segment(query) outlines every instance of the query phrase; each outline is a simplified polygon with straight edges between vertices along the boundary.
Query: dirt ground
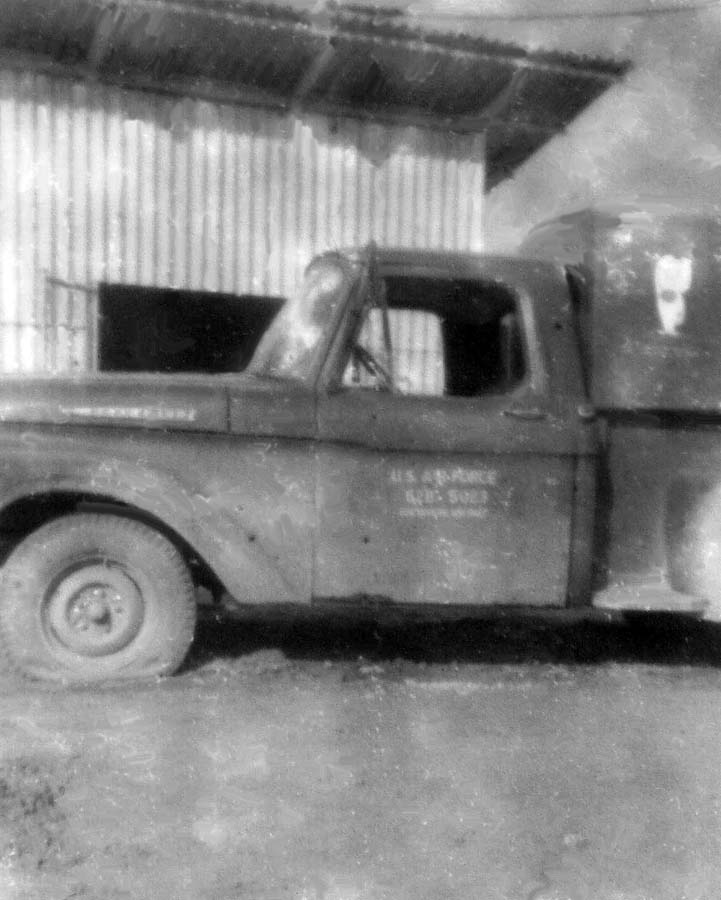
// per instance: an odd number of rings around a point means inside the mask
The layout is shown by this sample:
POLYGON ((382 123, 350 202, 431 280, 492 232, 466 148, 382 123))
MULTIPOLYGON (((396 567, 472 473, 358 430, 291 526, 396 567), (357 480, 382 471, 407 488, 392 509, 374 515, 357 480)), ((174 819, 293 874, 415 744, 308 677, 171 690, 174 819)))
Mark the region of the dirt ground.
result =
POLYGON ((7 683, 0 699, 0 899, 13 900, 497 900, 718 900, 721 890, 721 629, 662 619, 628 625, 502 619, 490 622, 398 627, 309 623, 286 626, 204 626, 185 672, 159 683, 68 691, 7 683))

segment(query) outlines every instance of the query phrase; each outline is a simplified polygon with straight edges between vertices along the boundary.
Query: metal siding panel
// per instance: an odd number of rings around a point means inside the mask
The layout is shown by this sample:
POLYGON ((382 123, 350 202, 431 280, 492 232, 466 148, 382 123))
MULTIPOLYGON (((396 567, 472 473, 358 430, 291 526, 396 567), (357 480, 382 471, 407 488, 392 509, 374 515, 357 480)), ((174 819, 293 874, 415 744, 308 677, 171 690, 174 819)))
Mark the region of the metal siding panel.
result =
POLYGON ((279 250, 279 257, 277 262, 280 279, 279 284, 279 294, 287 296, 295 280, 295 256, 294 249, 298 242, 297 219, 295 213, 298 194, 298 185, 297 181, 298 165, 295 122, 291 120, 286 126, 281 144, 282 168, 282 194, 280 207, 282 218, 282 226, 279 250))
POLYGON ((79 368, 85 357, 84 337, 82 325, 82 314, 84 306, 82 302, 84 296, 72 289, 65 290, 66 311, 65 326, 67 330, 68 350, 69 359, 66 367, 73 370, 79 368))
POLYGON ((182 186, 188 184, 189 146, 191 140, 185 130, 181 135, 174 135, 171 144, 172 152, 170 190, 171 209, 170 224, 171 228, 170 243, 170 262, 171 278, 169 287, 182 287, 188 283, 187 272, 187 252, 188 242, 187 238, 189 213, 188 206, 188 193, 182 194, 182 186))
POLYGON ((37 243, 36 266, 36 290, 38 295, 42 293, 44 276, 44 272, 49 269, 51 261, 50 254, 52 225, 50 215, 51 209, 50 194, 52 178, 51 124, 50 119, 51 111, 47 78, 37 77, 35 87, 36 92, 35 113, 35 140, 33 165, 35 182, 36 224, 35 234, 37 243))
POLYGON ((70 150, 68 211, 69 219, 70 253, 70 268, 61 276, 78 283, 84 282, 87 276, 88 243, 87 204, 88 185, 87 180, 87 162, 88 158, 87 141, 87 91, 84 85, 73 84, 71 96, 71 106, 68 111, 70 150))
POLYGON ((328 155, 328 163, 329 167, 328 174, 328 229, 327 242, 329 247, 338 248, 343 244, 343 216, 344 212, 343 179, 343 165, 344 147, 332 139, 328 155))
POLYGON ((457 214, 457 204, 459 188, 459 162, 454 159, 448 159, 446 163, 446 171, 443 210, 443 236, 442 247, 451 250, 460 248, 457 242, 457 233, 455 225, 457 214))
POLYGON ((465 241, 466 237, 465 230, 466 209, 465 182, 465 165, 463 161, 456 161, 455 172, 455 192, 453 206, 453 213, 452 224, 453 230, 452 237, 453 247, 461 249, 465 249, 465 241))
POLYGON ((411 366, 410 352, 411 348, 411 322, 412 312, 405 310, 391 310, 389 314, 390 322, 391 342, 393 350, 395 377, 398 385, 410 386, 411 366))
POLYGON ((471 167, 466 161, 459 163, 459 178, 458 195, 456 201, 457 212, 456 217, 456 246, 464 250, 468 248, 470 243, 470 213, 471 167))
MULTIPOLYGON (((485 181, 485 165, 480 165, 476 162, 472 167, 470 183, 469 198, 471 207, 470 212, 469 238, 468 249, 480 253, 484 248, 483 236, 484 232, 484 225, 483 221, 484 211, 485 181)), ((476 137, 477 154, 483 161, 485 154, 485 141, 484 136, 476 137)))
POLYGON ((36 287, 34 279, 37 268, 37 248, 36 221, 37 217, 36 174, 34 163, 35 152, 35 119, 33 105, 25 98, 32 96, 34 77, 28 73, 20 77, 22 98, 18 105, 17 128, 17 155, 18 169, 16 187, 18 194, 18 299, 13 327, 19 368, 24 369, 33 363, 33 345, 32 322, 34 315, 33 302, 36 287), (28 298, 32 301, 26 305, 24 298, 28 298))
POLYGON ((232 218, 229 218, 228 209, 232 209, 232 197, 227 192, 228 184, 227 174, 228 162, 228 146, 225 110, 222 107, 219 111, 218 136, 218 175, 217 179, 218 201, 215 242, 216 242, 216 282, 219 290, 228 291, 229 276, 226 271, 233 275, 232 257, 229 253, 228 233, 232 226, 232 218))
POLYGON ((442 246, 443 193, 444 189, 444 164, 442 159, 432 158, 427 161, 428 171, 428 212, 429 216, 428 245, 432 247, 442 246))
POLYGON ((415 246, 429 247, 429 235, 431 220, 429 209, 428 185, 429 179, 428 162, 426 158, 414 155, 414 167, 412 188, 414 199, 414 212, 416 224, 415 235, 415 246))
POLYGON ((70 93, 71 107, 69 111, 69 121, 71 133, 70 188, 69 209, 71 247, 70 281, 79 288, 66 288, 68 352, 67 367, 73 369, 87 369, 90 355, 88 344, 89 328, 87 309, 88 294, 81 287, 88 284, 91 276, 90 219, 91 194, 90 175, 90 99, 88 87, 84 84, 74 84, 70 93))
POLYGON ((184 249, 187 263, 186 268, 185 285, 189 287, 198 287, 202 284, 203 262, 203 197, 206 176, 205 161, 202 151, 202 136, 195 115, 187 142, 188 156, 188 168, 186 173, 187 213, 185 236, 187 242, 184 249))
POLYGON ((15 83, 17 76, 13 73, 4 73, 0 97, 0 138, 2 145, 0 176, 0 247, 2 271, 2 296, 0 300, 0 327, 2 331, 2 363, 4 371, 15 371, 18 366, 18 360, 13 322, 17 320, 19 291, 18 276, 17 212, 18 198, 16 190, 17 167, 16 154, 16 135, 17 91, 15 83))
MULTIPOLYGON (((365 244, 374 237, 374 230, 371 213, 373 200, 374 180, 374 165, 363 153, 356 153, 356 160, 356 234, 355 243, 360 244, 365 244)), ((357 146, 362 148, 365 139, 362 127, 359 123, 357 133, 357 146)))
POLYGON ((162 202, 161 191, 161 183, 164 177, 163 167, 161 163, 161 142, 167 131, 167 127, 162 127, 167 119, 168 103, 164 101, 158 111, 163 120, 163 124, 154 123, 150 135, 153 162, 152 185, 153 195, 152 214, 153 284, 160 284, 165 281, 167 268, 166 264, 167 254, 162 259, 161 254, 161 232, 165 229, 161 227, 161 215, 166 211, 160 207, 162 202))
POLYGON ((292 128, 288 137, 289 142, 286 149, 284 215, 285 228, 283 254, 283 267, 282 296, 287 296, 293 292, 305 264, 305 258, 302 263, 299 256, 304 239, 300 226, 299 211, 301 188, 300 132, 296 121, 292 121, 292 128))
MULTIPOLYGON (((71 230, 71 182, 71 124, 70 83, 56 82, 53 86, 53 109, 54 117, 53 138, 54 190, 54 223, 55 229, 54 254, 48 278, 69 277, 72 253, 71 230)), ((58 292, 50 280, 46 288, 48 318, 45 323, 45 332, 50 354, 50 364, 53 369, 68 368, 70 357, 63 292, 58 292)))
POLYGON ((219 220, 220 235, 219 262, 219 281, 221 290, 228 293, 233 292, 235 286, 237 262, 235 231, 234 223, 237 217, 237 194, 235 188, 235 167, 236 163, 235 148, 230 129, 232 120, 225 109, 221 125, 221 150, 220 183, 221 205, 219 220))
POLYGON ((144 225, 143 218, 143 207, 144 185, 146 177, 146 162, 144 158, 144 150, 142 132, 142 122, 137 113, 137 99, 133 97, 133 111, 127 125, 128 137, 128 156, 126 160, 128 187, 127 210, 126 222, 131 251, 130 267, 128 273, 128 280, 139 285, 143 282, 142 272, 144 260, 148 254, 148 249, 143 240, 144 225))
POLYGON ((342 244, 347 245, 356 245, 363 242, 360 236, 358 203, 361 174, 360 158, 356 149, 358 145, 359 131, 357 123, 348 123, 348 128, 352 142, 351 146, 344 147, 342 160, 343 170, 342 197, 342 225, 343 229, 342 244))
POLYGON ((175 282, 176 287, 189 286, 193 280, 193 247, 195 240, 194 230, 195 212, 193 205, 193 182, 198 173, 195 169, 193 135, 192 129, 188 125, 182 141, 178 145, 179 151, 177 159, 175 190, 177 198, 177 204, 175 242, 177 268, 175 282))
POLYGON ((203 264, 202 287, 206 290, 218 291, 220 287, 219 270, 220 248, 220 216, 221 194, 220 188, 221 168, 221 146, 220 133, 217 122, 208 115, 208 122, 203 132, 205 171, 205 187, 202 199, 203 209, 201 215, 203 223, 203 264))
POLYGON ((53 343, 53 368, 63 371, 70 369, 71 365, 71 354, 72 350, 68 322, 68 294, 66 290, 51 288, 50 293, 50 303, 53 309, 52 328, 47 331, 48 339, 53 343))
POLYGON ((122 281, 129 283, 139 283, 140 232, 139 221, 139 200, 140 182, 138 171, 140 161, 139 148, 139 122, 135 119, 126 117, 122 124, 122 170, 124 189, 123 188, 121 215, 123 223, 123 237, 124 255, 121 261, 122 281))
POLYGON ((317 139, 321 128, 321 123, 317 122, 313 131, 313 143, 311 151, 311 161, 314 177, 312 204, 313 204, 313 228, 311 241, 312 251, 314 253, 328 246, 328 146, 326 141, 317 139))
POLYGON ((411 247, 417 246, 418 216, 416 197, 414 189, 415 163, 415 157, 407 147, 402 157, 401 180, 401 205, 404 224, 404 244, 411 247))
POLYGON ((414 200, 412 188, 412 159, 405 144, 406 135, 404 135, 404 142, 398 153, 398 166, 397 175, 398 179, 399 217, 399 243, 405 247, 412 247, 414 243, 414 231, 415 227, 414 216, 414 200))
MULTIPOLYGON (((83 85, 72 84, 67 95, 67 120, 69 147, 67 182, 66 214, 68 226, 68 266, 63 276, 75 282, 81 282, 84 266, 84 201, 84 165, 85 145, 83 131, 81 127, 82 113, 82 103, 83 85)), ((59 309, 58 332, 60 353, 59 366, 64 369, 73 368, 78 355, 76 324, 76 306, 77 298, 74 291, 60 288, 53 295, 59 309)))
POLYGON ((332 208, 333 188, 331 175, 332 171, 332 140, 330 134, 330 122, 322 122, 316 132, 316 157, 318 169, 316 175, 316 224, 317 230, 315 244, 316 252, 333 247, 332 230, 332 208), (319 134, 323 135, 322 140, 318 139, 319 134))
MULTIPOLYGON (((281 269, 283 265, 283 251, 284 247, 283 232, 284 223, 283 210, 283 170, 282 155, 285 143, 281 135, 277 133, 267 135, 268 195, 268 202, 266 210, 267 220, 267 238, 263 268, 265 273, 264 286, 264 293, 279 294, 282 290, 282 282, 281 269)), ((276 129, 280 123, 275 123, 276 129)))
POLYGON ((379 244, 386 243, 386 230, 387 210, 389 202, 389 194, 385 172, 379 164, 373 163, 371 174, 372 178, 370 198, 371 204, 371 214, 370 229, 372 238, 379 244))
MULTIPOLYGON (((171 186, 173 159, 173 138, 169 128, 157 128, 155 134, 156 196, 154 218, 156 257, 155 264, 156 284, 167 285, 172 284, 171 253, 172 234, 174 227, 171 205, 171 186)), ((166 104, 164 114, 169 116, 170 104, 166 104)))
POLYGON ((240 293, 250 289, 251 282, 252 236, 252 207, 250 185, 252 176, 251 167, 252 146, 249 133, 241 127, 241 112, 236 110, 234 120, 237 124, 235 139, 235 154, 236 164, 234 185, 237 231, 235 243, 235 258, 236 262, 235 283, 240 293))
MULTIPOLYGON (((250 123, 244 121, 242 127, 247 130, 242 133, 240 147, 243 159, 242 177, 239 186, 239 196, 241 203, 241 216, 244 248, 240 278, 245 290, 252 293, 258 281, 257 254, 257 246, 259 239, 259 232, 263 225, 262 213, 258 207, 261 201, 258 196, 260 188, 257 183, 259 168, 256 158, 258 141, 250 123)), ((250 117, 253 112, 246 111, 245 116, 250 117)))
POLYGON ((313 254, 315 247, 315 209, 314 205, 315 183, 315 173, 313 165, 314 139, 310 123, 298 121, 296 128, 296 146, 298 177, 298 188, 295 201, 296 205, 297 238, 295 259, 296 263, 295 271, 302 271, 303 261, 307 261, 313 254))
MULTIPOLYGON (((147 285, 157 284, 157 245, 155 225, 156 221, 156 183, 157 161, 155 153, 155 137, 159 127, 142 117, 138 122, 138 238, 139 242, 138 257, 138 277, 139 283, 147 285)), ((158 112, 149 108, 144 113, 150 117, 151 112, 158 112)))
POLYGON ((260 127, 251 135, 251 182, 250 189, 252 201, 252 220, 254 225, 251 238, 251 244, 253 248, 251 270, 251 288, 254 293, 264 293, 266 272, 265 263, 268 240, 268 140, 260 121, 260 115, 254 112, 253 117, 260 127))
POLYGON ((310 256, 329 247, 376 240, 378 244, 480 249, 483 200, 483 148, 478 139, 437 137, 418 128, 387 127, 371 122, 332 122, 319 116, 303 120, 276 113, 188 100, 178 102, 101 85, 88 86, 51 77, 0 72, 0 253, 2 257, 2 369, 30 369, 44 361, 57 367, 92 361, 93 325, 86 317, 94 297, 84 292, 46 283, 46 276, 93 288, 100 280, 243 293, 292 293, 310 256))
POLYGON ((120 281, 122 246, 123 242, 120 218, 120 209, 122 200, 123 164, 120 152, 121 134, 121 122, 117 99, 110 97, 104 91, 103 102, 103 171, 103 237, 105 242, 103 260, 100 270, 96 273, 99 280, 120 281))
POLYGON ((401 216, 401 192, 402 172, 399 156, 393 152, 379 173, 379 177, 383 184, 382 190, 386 198, 384 212, 381 242, 388 246, 404 245, 401 216))
POLYGON ((24 368, 28 371, 43 368, 45 354, 44 309, 45 279, 52 266, 53 226, 52 214, 53 204, 51 193, 53 180, 53 161, 51 141, 51 116, 50 87, 47 79, 40 76, 36 81, 35 126, 36 132, 34 166, 37 211, 36 228, 37 254, 33 298, 20 298, 27 310, 33 309, 33 337, 25 339, 32 347, 24 368))
POLYGON ((106 116, 103 104, 105 94, 97 85, 90 92, 88 131, 87 183, 88 187, 88 204, 87 221, 88 235, 87 242, 89 251, 86 262, 84 280, 89 284, 102 276, 104 269, 105 248, 107 239, 105 232, 106 220, 104 207, 106 202, 106 151, 105 130, 106 116))
POLYGON ((34 342, 32 324, 34 311, 32 301, 26 306, 23 298, 32 298, 34 294, 34 275, 36 268, 36 218, 35 173, 32 161, 35 142, 35 124, 32 106, 27 102, 27 94, 32 94, 33 76, 27 73, 18 75, 17 85, 19 92, 16 104, 16 122, 15 149, 17 169, 15 179, 15 188, 17 192, 16 220, 16 273, 17 295, 14 305, 14 311, 10 325, 15 358, 15 369, 21 371, 33 362, 34 342))

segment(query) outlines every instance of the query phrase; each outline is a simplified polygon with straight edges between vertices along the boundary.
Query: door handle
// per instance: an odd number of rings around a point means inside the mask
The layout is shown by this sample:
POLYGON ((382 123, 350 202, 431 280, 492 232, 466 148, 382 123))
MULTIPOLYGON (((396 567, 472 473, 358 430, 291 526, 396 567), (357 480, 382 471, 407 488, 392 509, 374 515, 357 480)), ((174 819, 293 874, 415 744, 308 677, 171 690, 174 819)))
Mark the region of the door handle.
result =
POLYGON ((503 414, 507 416, 524 420, 539 420, 547 418, 547 413, 545 410, 538 407, 510 407, 503 410, 503 414))

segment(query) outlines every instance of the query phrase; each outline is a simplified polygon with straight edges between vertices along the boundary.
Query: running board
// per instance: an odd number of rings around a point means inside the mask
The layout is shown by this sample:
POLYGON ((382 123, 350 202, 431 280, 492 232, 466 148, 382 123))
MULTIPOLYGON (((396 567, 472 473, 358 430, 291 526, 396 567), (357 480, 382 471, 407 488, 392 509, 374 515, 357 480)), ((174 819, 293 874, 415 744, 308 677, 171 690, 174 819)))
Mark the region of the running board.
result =
POLYGON ((709 606, 708 601, 695 596, 679 592, 662 583, 630 583, 613 585, 593 595, 592 604, 593 608, 621 611, 670 612, 696 614, 703 614, 709 606))

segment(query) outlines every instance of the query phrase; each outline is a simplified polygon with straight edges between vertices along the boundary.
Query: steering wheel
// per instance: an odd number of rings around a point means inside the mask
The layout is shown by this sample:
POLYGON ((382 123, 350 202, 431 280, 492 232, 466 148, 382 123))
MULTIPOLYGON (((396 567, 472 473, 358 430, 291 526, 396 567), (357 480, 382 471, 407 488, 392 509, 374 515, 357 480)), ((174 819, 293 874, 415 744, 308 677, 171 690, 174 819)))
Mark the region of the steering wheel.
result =
POLYGON ((357 344, 353 347, 352 354, 352 358, 353 362, 362 366, 367 373, 378 380, 377 389, 392 390, 393 386, 393 380, 390 373, 377 359, 369 350, 361 345, 357 344))

